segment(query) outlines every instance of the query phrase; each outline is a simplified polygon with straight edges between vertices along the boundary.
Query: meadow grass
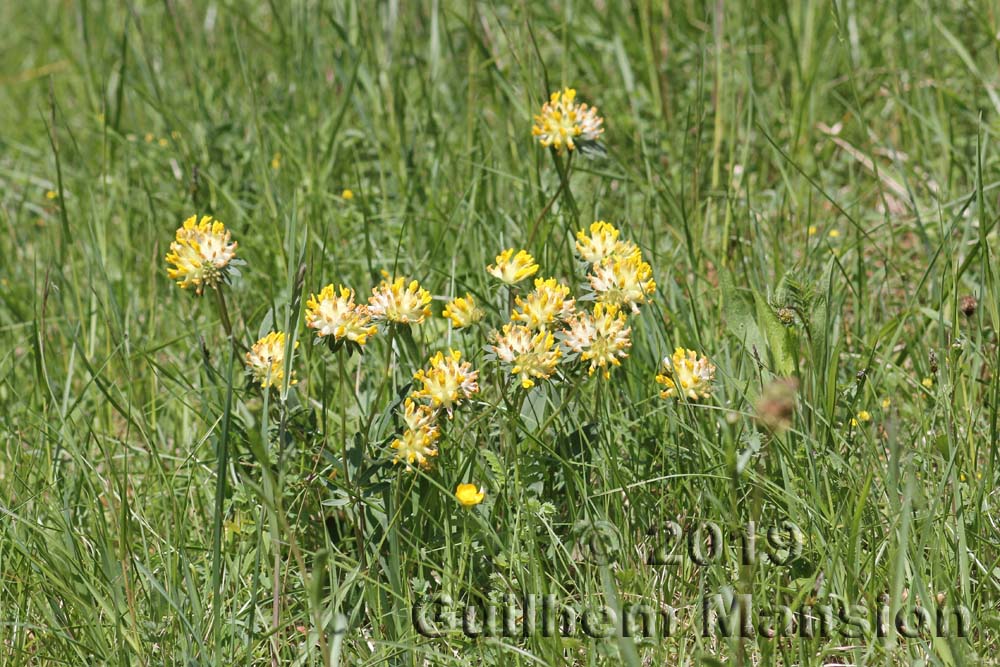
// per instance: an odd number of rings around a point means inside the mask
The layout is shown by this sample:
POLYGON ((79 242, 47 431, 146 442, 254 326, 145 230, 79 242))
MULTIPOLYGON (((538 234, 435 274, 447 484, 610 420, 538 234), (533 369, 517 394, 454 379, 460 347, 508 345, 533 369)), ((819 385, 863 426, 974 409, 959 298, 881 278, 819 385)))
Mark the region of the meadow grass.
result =
POLYGON ((1000 10, 989 0, 858 2, 399 2, 90 2, 0 3, 6 43, 0 53, 0 659, 3 665, 454 664, 992 664, 1000 647, 998 491, 998 216, 1000 104, 1000 10), (569 369, 525 392, 486 356, 487 333, 508 318, 509 295, 484 269, 504 247, 526 248, 549 274, 582 291, 573 233, 603 218, 640 246, 657 279, 656 295, 631 319, 632 348, 608 380, 569 369), (305 299, 329 282, 350 285, 365 299, 385 272, 414 277, 434 295, 433 315, 418 327, 374 336, 361 355, 331 354, 302 323, 305 299), (678 625, 672 637, 520 636, 467 636, 460 617, 467 604, 506 603, 527 593, 621 614, 635 602, 676 608, 678 625), (401 401, 430 355, 452 346, 473 362, 484 390, 446 421, 433 468, 411 472, 391 463, 401 401), (229 344, 214 297, 180 289, 167 278, 164 259, 179 223, 193 214, 216 216, 231 230, 244 266, 224 292, 236 343, 229 344), (830 638, 777 637, 726 638, 700 621, 713 595, 752 594, 753 607, 829 605, 870 621, 887 605, 887 636, 839 622, 830 638), (605 157, 574 156, 570 169, 531 139, 531 119, 551 91, 571 86, 605 118, 605 157), (654 376, 677 345, 705 353, 718 368, 710 397, 695 401, 660 398, 654 376), (247 380, 242 349, 272 328, 288 332, 297 385, 266 392, 247 380), (908 637, 894 631, 895 610, 970 609, 969 636, 908 637), (459 613, 456 629, 434 638, 419 634, 412 611, 449 595, 459 613), (468 292, 487 310, 483 328, 456 332, 440 314, 446 300, 468 292), (485 502, 463 509, 452 494, 463 481, 485 488, 485 502), (739 531, 756 524, 757 562, 746 563, 739 531), (725 546, 713 555, 707 523, 720 525, 725 546), (785 520, 803 532, 798 546, 785 520))

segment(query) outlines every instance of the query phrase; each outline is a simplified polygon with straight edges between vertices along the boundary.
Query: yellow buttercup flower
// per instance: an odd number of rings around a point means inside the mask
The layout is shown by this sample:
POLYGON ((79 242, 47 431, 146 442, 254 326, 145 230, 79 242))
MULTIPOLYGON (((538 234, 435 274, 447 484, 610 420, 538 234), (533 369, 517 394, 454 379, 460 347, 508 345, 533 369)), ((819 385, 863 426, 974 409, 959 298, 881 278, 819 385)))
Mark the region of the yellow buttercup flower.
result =
POLYGON ((496 264, 486 267, 489 273, 509 285, 514 285, 533 275, 538 271, 539 267, 532 256, 524 250, 517 251, 516 256, 514 248, 503 250, 495 259, 496 264))
POLYGON ((614 256, 627 257, 633 254, 637 249, 633 242, 619 240, 620 232, 616 227, 604 221, 596 221, 589 226, 589 236, 586 230, 579 230, 576 234, 576 249, 581 258, 592 264, 599 264, 604 260, 614 256))
POLYGON ((354 197, 354 193, 349 189, 344 189, 341 194, 341 198, 347 201, 351 201, 354 197))
POLYGON ((889 409, 891 405, 891 400, 888 398, 884 398, 881 403, 881 407, 884 411, 885 410, 889 409))
POLYGON ((493 344, 491 348, 499 360, 510 367, 511 374, 517 376, 523 388, 527 389, 533 387, 536 379, 547 379, 554 373, 561 354, 560 349, 556 346, 553 334, 543 330, 536 333, 522 325, 508 324, 503 327, 502 332, 493 332, 493 344))
POLYGON ((54 200, 58 198, 58 194, 57 192, 52 190, 48 190, 45 194, 46 199, 50 200, 54 200))
POLYGON ((477 306, 472 296, 468 293, 463 297, 457 297, 450 302, 443 311, 442 315, 451 321, 453 327, 459 329, 471 326, 482 320, 485 315, 484 311, 477 306))
POLYGON ((872 417, 871 413, 866 410, 862 410, 857 413, 857 419, 861 422, 867 422, 871 421, 872 417))
POLYGON ((455 496, 460 504, 465 507, 471 507, 479 504, 485 499, 485 490, 477 487, 473 484, 459 484, 456 489, 455 496))
POLYGON ((353 290, 343 286, 335 287, 331 284, 324 287, 318 296, 314 294, 306 302, 306 326, 315 330, 318 337, 333 336, 336 341, 347 340, 362 346, 366 344, 368 337, 376 333, 377 327, 372 324, 367 306, 355 304, 355 294, 353 290))
POLYGON ((575 102, 576 90, 568 88, 552 93, 548 102, 543 105, 538 115, 534 116, 534 124, 532 128, 532 134, 543 147, 554 147, 557 152, 561 152, 564 146, 571 151, 576 149, 578 143, 596 142, 603 132, 603 119, 599 116, 596 108, 575 102))
POLYGON ((930 377, 925 377, 921 382, 922 386, 928 389, 932 388, 934 384, 933 379, 930 377))
MULTIPOLYGON (((258 340, 246 354, 246 364, 254 380, 263 388, 282 385, 284 378, 286 339, 285 333, 272 331, 262 338, 258 340)), ((294 371, 292 371, 289 384, 295 384, 294 371)), ((294 347, 298 347, 297 340, 294 347)))
POLYGON ((653 279, 651 266, 642 259, 641 252, 636 248, 629 256, 614 255, 605 259, 601 263, 594 266, 589 278, 591 287, 596 294, 599 302, 623 306, 630 305, 633 312, 638 312, 638 305, 645 303, 648 297, 655 291, 656 285, 653 279))
POLYGON ((238 244, 234 242, 230 243, 231 235, 223 223, 208 216, 203 216, 199 221, 196 216, 190 216, 177 231, 166 258, 168 265, 168 276, 182 288, 194 287, 197 294, 202 294, 206 286, 214 287, 226 279, 226 269, 235 256, 238 244))
POLYGON ((659 394, 664 398, 671 398, 684 393, 691 401, 709 397, 711 390, 711 384, 714 379, 716 368, 705 356, 699 357, 695 351, 677 347, 672 356, 664 359, 662 372, 656 376, 656 382, 666 387, 659 394))
POLYGON ((273 156, 270 165, 273 170, 277 171, 281 168, 282 158, 282 154, 279 152, 275 152, 273 156))
POLYGON ((597 369, 601 369, 604 379, 610 378, 611 367, 620 365, 621 359, 627 357, 627 351, 631 344, 630 335, 631 331, 627 324, 626 316, 617 305, 596 303, 593 314, 584 312, 571 319, 562 333, 563 342, 569 350, 580 355, 581 360, 590 362, 589 373, 593 374, 597 369))
POLYGON ((567 318, 573 313, 575 299, 569 298, 569 287, 559 283, 555 278, 543 279, 534 280, 535 289, 525 297, 518 296, 515 301, 516 309, 511 316, 512 321, 521 322, 530 329, 544 329, 558 320, 563 320, 567 318))
POLYGON ((439 429, 430 427, 424 427, 416 430, 406 429, 400 438, 395 439, 391 444, 392 449, 396 450, 393 459, 394 464, 402 462, 406 465, 406 470, 411 471, 415 465, 427 469, 430 465, 430 459, 438 455, 438 451, 435 444, 440 435, 439 429))
POLYGON ((426 398, 432 407, 446 410, 450 416, 454 407, 464 400, 468 399, 479 390, 477 382, 478 370, 473 370, 470 363, 461 361, 461 351, 449 350, 447 355, 439 351, 429 360, 427 369, 420 369, 413 378, 423 386, 413 393, 414 398, 426 398))
POLYGON ((398 277, 391 284, 386 280, 381 281, 380 285, 374 289, 369 301, 369 312, 372 318, 400 324, 422 324, 425 317, 430 315, 431 311, 428 305, 432 299, 429 292, 421 287, 416 280, 408 281, 403 277, 398 277))

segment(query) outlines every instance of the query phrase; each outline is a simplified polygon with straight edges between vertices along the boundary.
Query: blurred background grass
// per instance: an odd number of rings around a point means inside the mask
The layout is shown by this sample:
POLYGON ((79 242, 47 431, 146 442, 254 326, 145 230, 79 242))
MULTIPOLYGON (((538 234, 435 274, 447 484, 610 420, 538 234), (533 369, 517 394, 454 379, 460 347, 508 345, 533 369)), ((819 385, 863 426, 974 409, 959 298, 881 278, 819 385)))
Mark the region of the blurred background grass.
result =
MULTIPOLYGON (((620 3, 90 2, 3 3, 0 54, 0 412, 0 641, 3 664, 423 664, 687 664, 703 662, 822 664, 989 664, 998 641, 997 421, 997 239, 1000 18, 994 2, 624 2, 620 3), (163 257, 179 222, 197 211, 227 222, 248 265, 230 293, 240 336, 253 341, 265 320, 296 326, 297 272, 307 293, 332 280, 367 292, 385 270, 417 277, 439 300, 470 290, 503 315, 483 269, 503 247, 523 245, 560 179, 530 135, 531 116, 550 91, 571 85, 606 118, 607 159, 575 161, 572 185, 580 216, 556 203, 529 247, 547 274, 579 282, 570 233, 598 218, 614 222, 643 248, 660 288, 635 325, 632 354, 606 387, 538 389, 523 412, 481 406, 447 442, 435 473, 412 477, 377 465, 393 430, 385 395, 376 402, 384 341, 350 365, 351 392, 339 386, 336 365, 322 347, 301 347, 296 411, 277 432, 238 370, 229 373, 228 349, 211 302, 178 290, 165 276, 163 257), (461 601, 525 590, 585 601, 604 596, 669 603, 696 620, 703 594, 728 587, 788 605, 835 594, 874 610, 883 594, 932 606, 940 593, 975 613, 973 640, 726 641, 703 637, 696 627, 650 644, 587 640, 420 638, 408 610, 424 594, 444 591, 461 601), (742 567, 729 555, 713 566, 648 567, 641 557, 669 520, 773 523, 787 516, 806 531, 805 552, 790 567, 742 567), (660 401, 652 381, 658 361, 678 344, 700 349, 720 367, 715 397, 696 407, 660 401), (771 377, 797 375, 799 390, 790 431, 777 437, 753 425, 754 407, 771 377), (588 564, 572 549, 581 525, 607 519, 619 529, 622 552, 613 568, 588 564), (358 507, 332 471, 340 468, 341 410, 373 485, 358 507), (460 512, 447 493, 469 480, 486 484, 490 500, 472 513, 460 512), (232 417, 224 465, 217 458, 224 414, 232 417), (215 506, 220 467, 229 481, 223 505, 215 506), (225 522, 220 550, 213 549, 214 521, 225 522), (874 419, 850 426, 862 409, 874 419)), ((445 336, 482 365, 482 338, 451 333, 437 317, 422 327, 390 375, 397 391, 445 336)))

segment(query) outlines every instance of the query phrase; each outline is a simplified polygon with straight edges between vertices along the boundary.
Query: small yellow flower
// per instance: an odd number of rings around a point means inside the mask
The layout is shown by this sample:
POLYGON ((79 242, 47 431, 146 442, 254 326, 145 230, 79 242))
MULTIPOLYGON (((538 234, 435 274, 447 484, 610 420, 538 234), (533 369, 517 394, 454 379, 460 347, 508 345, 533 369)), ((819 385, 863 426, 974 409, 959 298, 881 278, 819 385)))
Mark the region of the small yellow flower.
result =
POLYGON ((514 248, 503 250, 495 259, 496 264, 487 266, 487 272, 509 285, 514 285, 535 274, 539 268, 532 256, 524 250, 517 251, 516 256, 514 248))
POLYGON ((157 143, 161 147, 166 147, 169 145, 169 141, 165 138, 160 138, 157 143))
POLYGON ((622 306, 630 304, 632 312, 638 312, 638 305, 645 303, 657 287, 653 279, 651 266, 642 259, 641 252, 636 248, 630 255, 623 257, 615 255, 607 258, 593 267, 593 272, 589 277, 591 288, 596 293, 598 301, 622 306))
POLYGON ((354 193, 349 189, 344 189, 341 194, 341 198, 347 201, 351 201, 354 197, 354 193))
POLYGON ((593 315, 584 312, 570 319, 568 327, 562 334, 563 342, 572 352, 580 354, 581 360, 590 362, 589 373, 593 374, 599 367, 605 380, 610 377, 611 367, 620 365, 620 359, 627 357, 627 350, 631 346, 630 333, 625 315, 617 305, 598 303, 594 307, 593 315))
POLYGON ((579 255, 586 261, 593 264, 599 263, 616 252, 619 244, 619 230, 612 225, 604 221, 595 221, 589 227, 590 236, 583 230, 579 230, 576 234, 576 249, 579 255))
POLYGON ((412 394, 414 398, 426 398, 434 409, 442 408, 451 416, 453 408, 479 391, 477 382, 478 370, 473 370, 470 363, 461 361, 461 351, 449 350, 447 355, 439 351, 429 360, 427 369, 420 369, 413 377, 423 386, 412 394))
POLYGON ((867 422, 871 421, 872 417, 871 413, 866 410, 862 410, 857 413, 857 420, 861 422, 867 422))
POLYGON ((54 200, 58 198, 58 194, 57 192, 52 190, 48 190, 45 194, 46 199, 50 200, 54 200))
POLYGON ((199 221, 196 216, 190 216, 176 232, 175 239, 170 246, 170 252, 166 257, 166 263, 174 265, 167 270, 169 278, 176 281, 181 288, 194 287, 197 294, 202 294, 206 286, 214 287, 225 280, 227 267, 234 258, 238 244, 234 242, 230 243, 231 234, 222 222, 215 220, 210 216, 203 216, 199 221))
POLYGON ((473 297, 468 293, 463 297, 457 297, 447 304, 442 314, 446 318, 450 320, 454 328, 459 329, 472 326, 482 320, 485 315, 484 311, 477 306, 473 297))
POLYGON ((811 224, 808 228, 808 235, 811 236, 815 235, 818 231, 817 226, 811 224))
POLYGON ((716 368, 705 356, 699 357, 695 351, 677 347, 671 357, 666 357, 663 361, 663 371, 655 377, 656 382, 666 387, 660 392, 661 398, 671 398, 676 396, 680 393, 686 395, 690 399, 708 398, 711 392, 711 384, 714 379, 716 368))
POLYGON ((396 450, 393 459, 394 464, 402 462, 406 465, 406 470, 411 471, 415 465, 425 469, 430 466, 430 459, 438 455, 438 451, 435 444, 441 434, 436 427, 424 427, 416 430, 406 429, 401 437, 394 440, 391 444, 392 449, 396 450))
POLYGON ((404 402, 404 408, 403 419, 408 430, 415 431, 428 430, 437 428, 435 424, 437 413, 431 406, 417 403, 411 397, 407 397, 404 402))
POLYGON ((155 137, 152 133, 147 133, 144 135, 144 139, 146 143, 151 143, 153 142, 155 137))
MULTIPOLYGON (((246 364, 254 380, 263 388, 282 385, 284 378, 286 339, 285 333, 272 331, 256 342, 246 354, 246 364)), ((294 371, 292 371, 289 381, 290 385, 295 384, 294 371)), ((298 348, 298 340, 294 345, 298 348)))
POLYGON ((930 377, 925 377, 921 382, 922 386, 928 389, 932 388, 934 384, 933 379, 930 377))
POLYGON ((881 402, 881 407, 884 411, 885 410, 889 409, 891 405, 891 400, 888 398, 884 398, 881 402))
POLYGON ((343 286, 335 287, 331 284, 324 287, 318 296, 312 294, 306 303, 306 326, 315 329, 318 337, 333 336, 336 341, 348 340, 364 347, 369 336, 375 335, 377 327, 371 323, 367 306, 354 304, 355 294, 353 290, 343 286))
POLYGON ((567 87, 560 92, 553 92, 548 102, 543 105, 538 115, 534 116, 534 124, 532 128, 532 134, 543 147, 554 147, 557 152, 561 152, 564 146, 571 151, 575 150, 577 143, 597 142, 604 130, 602 126, 603 120, 598 114, 597 109, 584 104, 575 104, 576 90, 567 87))
POLYGON ((282 156, 280 152, 275 152, 270 163, 272 170, 277 171, 280 169, 282 161, 282 156))
POLYGON ((840 235, 840 231, 836 229, 831 229, 828 233, 828 237, 832 239, 837 239, 840 235))
POLYGON ((402 276, 390 283, 386 280, 382 280, 379 286, 373 289, 372 295, 369 299, 369 311, 372 318, 400 324, 421 324, 431 311, 428 305, 431 301, 431 296, 429 292, 421 287, 416 280, 408 281, 402 276))
POLYGON ((455 496, 460 504, 465 507, 471 507, 479 504, 485 499, 485 489, 478 489, 474 484, 459 484, 456 489, 455 496))
POLYGON ((563 320, 572 315, 574 307, 574 299, 569 298, 569 287, 559 283, 555 278, 543 279, 539 278, 534 281, 535 289, 524 297, 518 296, 515 301, 517 309, 511 314, 511 320, 522 323, 530 329, 544 329, 558 320, 563 320))
POLYGON ((504 326, 501 332, 493 332, 491 348, 501 362, 511 367, 511 374, 517 376, 523 388, 527 389, 533 387, 536 379, 547 379, 555 372, 561 352, 555 341, 552 333, 543 330, 536 333, 524 326, 511 323, 504 326))

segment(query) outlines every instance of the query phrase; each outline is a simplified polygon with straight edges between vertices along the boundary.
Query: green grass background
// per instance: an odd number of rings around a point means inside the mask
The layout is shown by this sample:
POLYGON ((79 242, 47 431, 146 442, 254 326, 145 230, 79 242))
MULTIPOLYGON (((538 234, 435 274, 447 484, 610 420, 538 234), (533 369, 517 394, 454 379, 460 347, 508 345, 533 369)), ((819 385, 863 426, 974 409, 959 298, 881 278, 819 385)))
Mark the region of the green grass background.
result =
POLYGON ((4 664, 456 664, 992 664, 1000 640, 998 495, 997 254, 1000 10, 990 1, 541 2, 111 2, 0 3, 0 370, 0 661, 4 664), (398 395, 429 354, 451 343, 475 361, 490 384, 483 334, 450 332, 439 314, 443 298, 469 291, 482 298, 497 326, 505 299, 483 272, 498 251, 529 243, 545 274, 580 283, 571 233, 596 219, 612 221, 641 246, 659 284, 654 302, 634 321, 632 353, 608 383, 563 378, 512 402, 489 393, 455 417, 433 472, 414 476, 386 464, 398 395), (701 597, 728 587, 764 603, 801 604, 835 595, 874 611, 883 595, 933 608, 939 593, 975 615, 970 639, 727 640, 700 634, 701 597), (657 640, 419 637, 410 619, 411 605, 439 592, 477 602, 521 591, 613 606, 644 600, 676 606, 683 623, 676 637, 657 640), (248 343, 271 321, 302 339, 294 361, 299 381, 285 403, 247 387, 238 355, 233 361, 212 300, 179 290, 166 278, 163 257, 179 223, 193 213, 214 214, 231 228, 246 266, 228 294, 238 335, 248 343), (416 330, 388 367, 385 335, 344 366, 310 338, 301 321, 300 295, 340 281, 366 294, 383 269, 416 277, 436 296, 435 318, 416 330), (786 517, 804 529, 804 552, 788 566, 741 566, 730 539, 717 564, 646 565, 643 554, 664 538, 664 522, 773 525, 786 517), (606 159, 573 161, 574 211, 564 196, 539 218, 560 183, 551 159, 530 137, 531 115, 552 90, 571 85, 606 118, 606 159), (678 344, 704 351, 719 366, 714 397, 697 405, 660 400, 653 381, 658 361, 678 344), (800 382, 792 429, 773 436, 752 421, 761 388, 780 374, 800 382), (612 565, 581 558, 579 536, 600 520, 617 527, 620 548, 612 565), (486 485, 487 502, 465 512, 449 494, 465 480, 486 485), (979 301, 971 317, 959 309, 965 294, 979 301), (353 482, 340 474, 345 441, 353 482), (872 422, 849 426, 860 410, 871 411, 872 422), (780 307, 795 312, 787 327, 776 317, 780 307))

